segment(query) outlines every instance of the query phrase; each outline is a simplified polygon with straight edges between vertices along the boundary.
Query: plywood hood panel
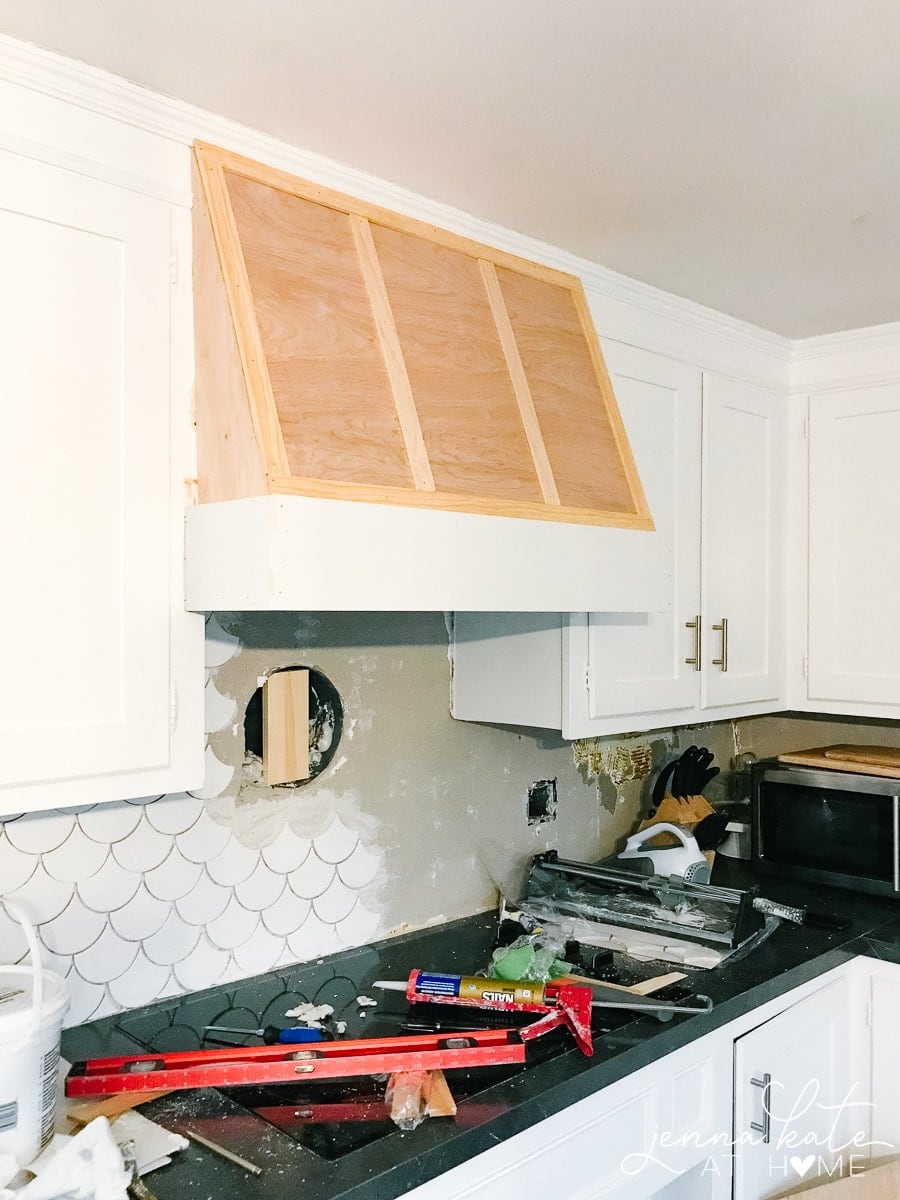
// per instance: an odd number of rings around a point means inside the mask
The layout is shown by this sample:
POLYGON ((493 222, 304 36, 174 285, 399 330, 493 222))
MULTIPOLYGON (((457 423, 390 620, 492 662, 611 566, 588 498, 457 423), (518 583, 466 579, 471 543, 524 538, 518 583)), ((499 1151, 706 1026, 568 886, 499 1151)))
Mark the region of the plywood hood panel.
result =
POLYGON ((205 145, 198 145, 195 216, 196 331, 201 501, 234 500, 266 495, 303 496, 642 530, 653 529, 652 523, 579 280, 205 145))

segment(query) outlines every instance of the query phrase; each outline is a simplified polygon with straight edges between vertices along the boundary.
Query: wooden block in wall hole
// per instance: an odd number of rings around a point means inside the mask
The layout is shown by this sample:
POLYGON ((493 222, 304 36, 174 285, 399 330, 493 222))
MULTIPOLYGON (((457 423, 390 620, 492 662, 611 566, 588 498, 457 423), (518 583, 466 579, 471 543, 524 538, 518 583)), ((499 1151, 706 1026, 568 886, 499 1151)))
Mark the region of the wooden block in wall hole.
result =
POLYGON ((273 785, 309 778, 309 672, 305 669, 292 669, 275 672, 267 678, 263 686, 263 775, 266 782, 273 785))

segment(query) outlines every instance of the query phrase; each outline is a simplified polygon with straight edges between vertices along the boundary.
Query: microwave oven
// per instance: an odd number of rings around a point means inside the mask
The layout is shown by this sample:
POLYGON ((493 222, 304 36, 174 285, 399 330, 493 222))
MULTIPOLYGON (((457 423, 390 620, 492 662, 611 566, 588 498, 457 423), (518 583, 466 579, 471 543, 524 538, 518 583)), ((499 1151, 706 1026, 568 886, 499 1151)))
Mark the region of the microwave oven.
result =
POLYGON ((751 858, 753 869, 760 873, 900 898, 900 779, 799 766, 771 760, 754 764, 751 770, 751 858))

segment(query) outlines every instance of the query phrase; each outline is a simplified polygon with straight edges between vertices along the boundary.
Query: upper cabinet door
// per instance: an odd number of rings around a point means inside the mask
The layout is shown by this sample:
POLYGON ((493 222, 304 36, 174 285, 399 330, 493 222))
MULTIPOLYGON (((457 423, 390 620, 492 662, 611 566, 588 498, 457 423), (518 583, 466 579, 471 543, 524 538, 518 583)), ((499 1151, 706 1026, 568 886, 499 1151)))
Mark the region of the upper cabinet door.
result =
POLYGON ((615 390, 661 541, 672 548, 672 571, 669 594, 660 598, 666 611, 636 614, 598 613, 573 617, 567 632, 569 644, 564 660, 569 666, 564 694, 568 700, 564 733, 573 737, 634 727, 634 720, 622 714, 670 714, 673 721, 698 704, 697 670, 686 660, 695 656, 696 633, 687 627, 699 614, 700 523, 701 372, 695 367, 615 342, 604 347, 615 390), (586 680, 582 664, 590 664, 586 680))
POLYGON ((0 704, 0 812, 147 793, 149 783, 166 781, 170 759, 170 657, 172 516, 169 462, 170 318, 170 206, 121 187, 3 152, 0 167, 0 385, 4 401, 0 461, 5 577, 0 655, 4 684, 0 704))
POLYGON ((900 518, 900 489, 897 482, 897 448, 900 443, 900 384, 894 383, 811 397, 810 405, 809 558, 809 641, 808 700, 825 705, 847 703, 900 706, 900 638, 897 623, 897 591, 900 584, 900 541, 896 534, 900 518))
POLYGON ((703 404, 703 569, 704 667, 702 675, 702 705, 704 709, 778 701, 783 691, 783 547, 786 493, 785 437, 786 414, 784 397, 756 385, 705 373, 703 404))

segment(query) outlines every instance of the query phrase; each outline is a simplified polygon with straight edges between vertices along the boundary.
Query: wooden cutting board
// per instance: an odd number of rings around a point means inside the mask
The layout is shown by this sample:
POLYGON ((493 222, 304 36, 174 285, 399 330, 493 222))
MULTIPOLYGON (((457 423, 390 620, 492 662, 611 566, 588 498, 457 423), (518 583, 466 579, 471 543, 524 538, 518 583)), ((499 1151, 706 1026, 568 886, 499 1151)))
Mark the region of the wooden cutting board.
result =
POLYGON ((884 746, 838 744, 831 746, 779 754, 778 761, 794 764, 811 766, 834 770, 900 779, 900 750, 884 746))

